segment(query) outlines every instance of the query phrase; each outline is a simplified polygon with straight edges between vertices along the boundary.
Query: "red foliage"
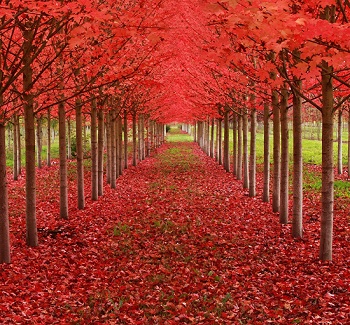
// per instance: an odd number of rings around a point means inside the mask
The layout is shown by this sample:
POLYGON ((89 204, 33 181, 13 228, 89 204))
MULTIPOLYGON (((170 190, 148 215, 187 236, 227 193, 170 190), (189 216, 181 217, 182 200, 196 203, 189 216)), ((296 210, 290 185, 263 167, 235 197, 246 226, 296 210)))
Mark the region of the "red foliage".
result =
POLYGON ((350 321, 349 218, 345 211, 335 211, 334 262, 321 263, 317 256, 319 236, 319 211, 309 200, 305 201, 305 239, 293 240, 290 235, 290 225, 282 226, 268 204, 262 203, 259 197, 252 199, 242 189, 242 185, 204 154, 192 143, 178 145, 165 144, 156 156, 143 162, 136 168, 131 167, 118 179, 116 191, 105 187, 105 195, 96 202, 88 201, 84 211, 75 210, 76 189, 72 178, 69 186, 70 200, 70 221, 58 220, 58 175, 57 166, 38 171, 38 221, 40 247, 28 248, 25 244, 23 177, 18 183, 9 183, 11 218, 12 265, 0 265, 1 282, 0 317, 2 324, 175 324, 184 323, 207 324, 345 324, 350 321))

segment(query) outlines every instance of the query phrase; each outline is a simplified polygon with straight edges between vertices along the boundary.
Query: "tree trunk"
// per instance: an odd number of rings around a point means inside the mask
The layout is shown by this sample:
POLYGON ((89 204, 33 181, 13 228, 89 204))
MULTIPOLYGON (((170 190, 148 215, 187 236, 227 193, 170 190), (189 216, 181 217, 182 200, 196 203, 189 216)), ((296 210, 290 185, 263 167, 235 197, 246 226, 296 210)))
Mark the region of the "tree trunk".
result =
POLYGON ((47 154, 46 158, 47 166, 50 167, 51 165, 51 111, 52 110, 48 109, 47 124, 47 154))
POLYGON ((337 158, 338 173, 340 176, 343 172, 343 168, 342 155, 342 140, 343 142, 342 133, 342 111, 340 108, 338 111, 338 160, 337 158))
POLYGON ((106 141, 107 153, 106 168, 107 184, 111 184, 112 170, 111 146, 111 119, 110 112, 106 112, 105 114, 106 118, 106 141))
POLYGON ((280 161, 281 157, 280 144, 281 146, 280 133, 280 114, 279 107, 278 92, 274 89, 272 92, 273 121, 273 183, 272 204, 273 212, 280 212, 280 192, 281 170, 281 165, 280 161))
POLYGON ((66 123, 65 106, 64 102, 58 104, 59 131, 59 154, 60 176, 60 219, 68 219, 68 196, 67 173, 67 158, 66 135, 66 123))
POLYGON ((123 171, 123 151, 122 132, 122 119, 119 113, 117 117, 118 132, 117 137, 118 135, 118 144, 119 142, 118 150, 118 154, 119 164, 118 162, 119 169, 118 174, 121 175, 122 175, 123 171))
POLYGON ((230 170, 230 159, 229 140, 229 113, 230 111, 228 107, 226 107, 224 113, 224 143, 223 162, 224 168, 228 173, 230 170))
POLYGON ((97 100, 93 99, 91 105, 91 199, 94 201, 98 200, 98 156, 97 135, 97 110, 96 101, 97 100))
POLYGON ((38 245, 36 210, 36 182, 35 159, 35 129, 34 106, 34 100, 31 92, 32 88, 32 71, 31 62, 32 48, 33 30, 25 30, 23 33, 24 40, 23 47, 23 94, 24 110, 25 132, 26 160, 26 242, 28 246, 34 247, 38 245))
POLYGON ((249 186, 249 165, 248 146, 248 115, 246 109, 244 109, 243 118, 243 169, 244 173, 243 182, 243 188, 248 190, 249 186))
POLYGON ((255 197, 256 195, 256 139, 257 117, 256 110, 254 107, 251 112, 251 128, 250 149, 249 170, 249 178, 250 176, 249 185, 249 196, 251 197, 255 197))
POLYGON ((263 178, 263 196, 262 198, 263 202, 269 202, 270 200, 270 129, 269 116, 270 114, 269 109, 269 105, 266 101, 264 104, 264 157, 263 178))
POLYGON ((132 117, 132 136, 133 154, 133 166, 136 166, 137 164, 137 125, 136 112, 133 112, 132 117))
MULTIPOLYGON (((4 124, 0 124, 0 264, 5 263, 11 263, 10 254, 10 243, 9 226, 8 203, 7 175, 6 170, 6 150, 5 146, 6 138, 5 131, 6 129, 4 124)), ((0 104, 2 104, 2 99, 0 96, 0 104)))
POLYGON ((17 122, 17 117, 15 114, 13 117, 13 178, 15 181, 18 180, 18 138, 17 140, 18 134, 17 129, 19 126, 17 122))
POLYGON ((37 119, 37 130, 36 134, 37 144, 37 165, 40 170, 42 167, 42 118, 40 117, 38 118, 37 119))
POLYGON ((98 111, 98 194, 99 196, 103 196, 103 179, 104 165, 103 167, 104 159, 104 113, 101 107, 98 111))
POLYGON ((211 120, 211 132, 210 149, 210 157, 213 158, 214 158, 214 134, 215 124, 215 120, 213 117, 211 120))
MULTIPOLYGON (((302 149, 302 100, 300 96, 295 92, 293 94, 293 210, 292 233, 293 238, 302 238, 303 234, 303 224, 302 220, 303 210, 303 172, 302 149)), ((301 90, 302 84, 301 80, 295 78, 294 83, 297 88, 301 90)))
POLYGON ((332 260, 333 227, 333 216, 334 194, 334 183, 333 160, 333 126, 334 112, 333 103, 334 99, 333 94, 333 84, 331 75, 333 70, 326 62, 322 62, 322 104, 323 102, 322 111, 322 196, 321 200, 322 204, 321 223, 320 251, 319 255, 321 260, 332 260))
POLYGON ((18 152, 18 157, 17 155, 18 160, 17 164, 18 168, 18 175, 22 174, 21 173, 22 167, 22 163, 21 159, 22 155, 21 138, 21 134, 20 119, 19 114, 17 117, 17 126, 18 124, 17 130, 17 134, 18 146, 17 144, 18 152))
POLYGON ((243 148, 242 141, 243 143, 242 138, 242 118, 243 120, 242 114, 239 114, 238 117, 237 143, 237 172, 236 176, 237 180, 242 180, 242 167, 243 154, 242 146, 243 148))
POLYGON ((237 113, 234 112, 233 115, 233 175, 236 176, 237 174, 237 166, 238 162, 237 149, 237 113))
POLYGON ((71 125, 70 116, 68 116, 67 121, 67 126, 68 130, 66 131, 68 131, 67 138, 67 155, 68 159, 72 159, 72 154, 71 137, 71 125))
POLYGON ((85 205, 84 188, 84 168, 83 163, 84 157, 83 153, 82 120, 82 110, 81 99, 76 99, 76 105, 75 109, 76 113, 76 145, 77 167, 77 203, 78 209, 84 209, 85 205))
POLYGON ((220 117, 218 120, 218 143, 217 141, 218 147, 218 161, 219 165, 222 165, 222 120, 220 117))
POLYGON ((128 167, 128 125, 127 116, 127 112, 125 109, 124 114, 124 149, 124 169, 127 169, 128 167))
POLYGON ((111 167, 110 169, 111 173, 110 180, 111 188, 114 189, 116 188, 116 130, 115 115, 115 111, 114 109, 110 111, 110 144, 111 142, 110 151, 111 158, 110 161, 111 167))
POLYGON ((349 108, 348 115, 348 151, 347 155, 348 161, 348 180, 350 177, 350 110, 349 108))
POLYGON ((279 219, 281 224, 288 224, 288 213, 289 191, 289 141, 288 118, 288 91, 283 87, 281 91, 281 102, 280 106, 281 116, 281 177, 280 208, 280 212, 279 219))

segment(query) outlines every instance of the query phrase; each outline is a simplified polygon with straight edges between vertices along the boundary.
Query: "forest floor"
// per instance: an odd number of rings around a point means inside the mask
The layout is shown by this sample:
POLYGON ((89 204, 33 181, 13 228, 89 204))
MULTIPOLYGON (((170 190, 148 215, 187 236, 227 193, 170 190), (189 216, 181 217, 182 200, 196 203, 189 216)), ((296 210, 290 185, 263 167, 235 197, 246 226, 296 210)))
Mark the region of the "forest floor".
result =
MULTIPOLYGON (((0 290, 0 324, 232 324, 350 324, 350 245, 349 212, 345 210, 335 210, 334 243, 334 261, 321 263, 318 258, 320 218, 319 206, 309 198, 305 201, 304 240, 291 239, 291 224, 280 226, 277 214, 272 212, 270 204, 261 202, 261 174, 258 178, 258 194, 256 198, 249 198, 247 192, 234 177, 201 151, 193 142, 167 142, 152 156, 135 167, 129 167, 117 181, 117 190, 112 190, 106 184, 104 196, 95 202, 87 199, 86 209, 80 211, 75 208, 76 202, 73 163, 70 167, 70 216, 68 221, 58 220, 58 165, 38 171, 38 224, 40 245, 34 249, 25 246, 24 203, 24 174, 18 182, 9 182, 11 225, 12 264, 0 266, 1 281, 0 290)), ((85 195, 89 196, 89 173, 87 172, 85 195)))

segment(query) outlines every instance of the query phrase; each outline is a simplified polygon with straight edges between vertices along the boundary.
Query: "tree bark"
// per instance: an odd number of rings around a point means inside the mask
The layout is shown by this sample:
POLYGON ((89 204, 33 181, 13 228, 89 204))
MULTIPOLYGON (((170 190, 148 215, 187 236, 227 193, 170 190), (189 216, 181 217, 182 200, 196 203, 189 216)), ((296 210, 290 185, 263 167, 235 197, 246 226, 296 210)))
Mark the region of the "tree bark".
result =
POLYGON ((281 121, 281 172, 280 205, 280 209, 279 220, 281 224, 288 224, 288 218, 289 186, 289 141, 288 118, 288 93, 287 89, 283 87, 281 91, 281 101, 280 105, 281 121))
POLYGON ((279 107, 278 92, 274 89, 272 92, 272 97, 273 119, 273 183, 272 200, 272 204, 273 212, 280 212, 280 199, 281 165, 280 161, 281 157, 281 151, 280 147, 281 143, 280 136, 281 131, 280 130, 280 112, 279 107))
POLYGON ((334 194, 334 183, 333 160, 333 123, 334 115, 333 100, 334 102, 332 75, 333 69, 326 62, 322 62, 322 104, 323 102, 322 111, 322 196, 321 200, 322 204, 321 223, 320 251, 319 255, 321 260, 332 260, 333 228, 333 216, 334 194))
POLYGON ((47 124, 47 151, 46 162, 48 167, 52 166, 51 165, 51 111, 52 110, 48 109, 47 124))
POLYGON ((40 170, 42 167, 42 119, 43 118, 39 117, 36 119, 37 123, 37 130, 36 134, 37 144, 37 165, 40 170))
POLYGON ((215 121, 215 120, 213 117, 211 120, 211 131, 210 135, 211 133, 210 148, 210 157, 213 158, 214 158, 214 141, 215 143, 214 137, 215 121))
POLYGON ((342 144, 343 140, 342 135, 342 111, 340 108, 338 111, 338 149, 337 153, 338 153, 337 159, 338 173, 340 176, 343 172, 342 150, 342 144))
MULTIPOLYGON (((302 218, 303 212, 303 172, 302 149, 302 100, 300 96, 295 92, 293 94, 293 209, 292 232, 292 236, 295 238, 302 238, 303 234, 303 222, 302 218)), ((301 80, 295 78, 294 84, 297 88, 301 90, 302 86, 301 80)))
POLYGON ((132 117, 132 136, 133 154, 133 166, 136 166, 137 164, 137 125, 136 112, 133 112, 132 117))
POLYGON ((263 196, 262 198, 263 202, 269 202, 270 200, 270 129, 269 116, 270 114, 269 109, 269 105, 266 101, 264 104, 264 157, 263 178, 263 196))
POLYGON ((128 167, 128 125, 127 116, 127 112, 125 109, 124 114, 124 149, 124 169, 127 169, 128 167))
POLYGON ((220 118, 216 121, 218 121, 218 143, 217 141, 218 147, 218 161, 219 165, 222 165, 222 119, 220 118))
POLYGON ((244 109, 243 116, 243 169, 244 173, 243 180, 243 186, 244 190, 249 188, 249 165, 248 146, 248 115, 246 109, 244 109))
POLYGON ((75 109, 76 113, 76 145, 77 167, 77 203, 78 209, 84 209, 85 205, 84 186, 84 168, 83 164, 84 158, 83 150, 82 123, 82 108, 81 99, 76 99, 76 105, 75 109))
POLYGON ((237 166, 238 162, 237 149, 237 114, 235 111, 233 114, 233 175, 236 176, 237 174, 237 166))
POLYGON ((67 173, 67 158, 66 135, 66 121, 65 106, 64 102, 58 103, 59 134, 59 154, 60 176, 60 219, 68 219, 68 196, 67 173))
POLYGON ((251 128, 250 149, 249 170, 249 178, 250 176, 249 185, 249 197, 255 197, 256 195, 256 139, 257 117, 256 110, 254 107, 251 112, 251 128))
POLYGON ((91 199, 94 201, 98 200, 98 155, 97 134, 97 110, 96 101, 97 100, 93 99, 91 105, 91 199))
POLYGON ((24 43, 23 44, 23 95, 24 109, 25 131, 26 161, 26 242, 28 246, 34 247, 38 245, 36 210, 36 182, 35 159, 35 129, 34 106, 33 94, 31 93, 32 87, 32 72, 31 61, 32 49, 33 31, 29 29, 23 32, 24 43))
POLYGON ((18 138, 17 140, 18 134, 17 129, 19 126, 17 122, 17 117, 15 114, 13 117, 13 178, 15 181, 18 180, 18 138))
POLYGON ((67 121, 67 156, 69 160, 72 159, 72 153, 71 136, 71 123, 70 116, 68 116, 67 121))
POLYGON ((104 159, 104 113, 101 107, 98 111, 98 194, 99 196, 103 196, 103 181, 104 165, 103 167, 104 159))
POLYGON ((111 166, 110 171, 111 171, 110 180, 110 184, 112 189, 116 189, 116 132, 115 113, 115 109, 114 109, 110 111, 110 139, 111 146, 110 147, 110 153, 111 157, 110 162, 111 166))
POLYGON ((243 123, 242 122, 243 118, 241 113, 239 113, 238 116, 238 121, 237 140, 237 174, 236 176, 237 180, 242 180, 242 167, 243 153, 242 146, 243 148, 242 141, 242 125, 243 123))
POLYGON ((223 164, 224 168, 228 173, 230 170, 230 159, 229 140, 229 113, 230 111, 228 107, 225 107, 224 116, 224 145, 223 160, 223 164))
POLYGON ((17 119, 17 126, 18 124, 17 130, 17 134, 18 146, 17 144, 18 150, 18 157, 17 155, 18 160, 17 164, 18 168, 18 175, 22 174, 21 173, 22 167, 22 160, 21 162, 22 156, 21 138, 20 118, 18 114, 17 119))
MULTIPOLYGON (((1 123, 0 126, 0 263, 11 263, 10 252, 10 241, 9 226, 8 203, 7 175, 6 168, 6 146, 5 144, 6 140, 5 129, 6 131, 5 125, 1 123)), ((0 98, 0 104, 2 104, 2 98, 0 98)))

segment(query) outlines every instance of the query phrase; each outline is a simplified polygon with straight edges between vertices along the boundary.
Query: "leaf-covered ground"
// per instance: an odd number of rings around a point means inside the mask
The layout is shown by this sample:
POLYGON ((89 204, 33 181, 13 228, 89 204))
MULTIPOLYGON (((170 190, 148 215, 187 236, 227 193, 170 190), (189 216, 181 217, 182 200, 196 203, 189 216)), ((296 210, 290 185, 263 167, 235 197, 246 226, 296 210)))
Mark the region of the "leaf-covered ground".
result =
MULTIPOLYGON (((166 143, 154 157, 148 159, 135 168, 129 168, 117 182, 117 190, 111 190, 106 186, 104 196, 96 203, 88 199, 85 211, 70 208, 70 221, 57 220, 58 208, 57 166, 43 169, 38 175, 38 223, 40 247, 27 249, 24 242, 24 177, 16 183, 10 181, 12 264, 0 266, 1 277, 0 296, 0 324, 252 324, 350 324, 350 248, 349 217, 347 211, 336 211, 334 237, 334 262, 321 264, 318 260, 319 224, 319 207, 309 196, 305 201, 305 239, 293 240, 290 235, 290 225, 280 226, 277 215, 271 212, 270 204, 262 203, 260 189, 256 198, 249 198, 241 183, 210 159, 193 143, 166 143)), ((70 207, 76 206, 75 196, 74 173, 72 169, 70 189, 70 207)), ((86 190, 89 194, 88 174, 86 190)))

